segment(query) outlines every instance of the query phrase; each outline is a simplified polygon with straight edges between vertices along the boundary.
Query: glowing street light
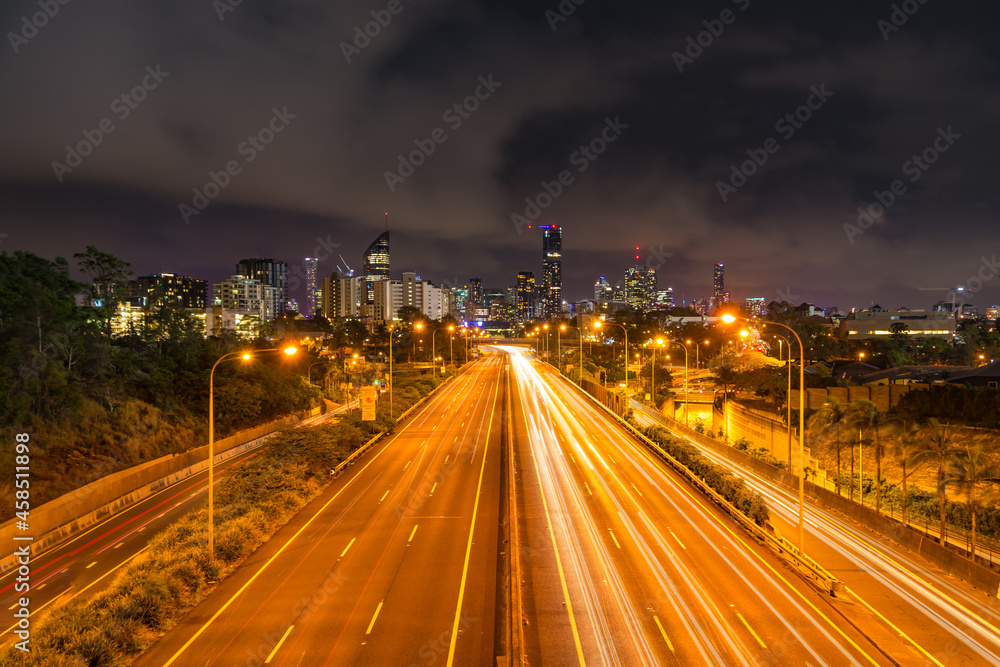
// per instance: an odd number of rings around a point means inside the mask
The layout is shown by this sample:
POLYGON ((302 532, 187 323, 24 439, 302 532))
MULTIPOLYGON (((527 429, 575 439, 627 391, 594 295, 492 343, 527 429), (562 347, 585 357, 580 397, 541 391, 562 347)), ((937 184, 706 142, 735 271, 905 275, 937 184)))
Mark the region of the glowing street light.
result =
MULTIPOLYGON (((245 361, 249 361, 252 357, 252 352, 231 352, 223 355, 213 364, 210 374, 209 421, 209 428, 208 503, 208 551, 209 561, 214 560, 214 429, 214 372, 219 363, 227 359, 238 357, 245 361)), ((289 346, 282 350, 278 348, 271 348, 255 351, 260 353, 267 352, 281 351, 290 356, 297 352, 297 347, 289 346)))

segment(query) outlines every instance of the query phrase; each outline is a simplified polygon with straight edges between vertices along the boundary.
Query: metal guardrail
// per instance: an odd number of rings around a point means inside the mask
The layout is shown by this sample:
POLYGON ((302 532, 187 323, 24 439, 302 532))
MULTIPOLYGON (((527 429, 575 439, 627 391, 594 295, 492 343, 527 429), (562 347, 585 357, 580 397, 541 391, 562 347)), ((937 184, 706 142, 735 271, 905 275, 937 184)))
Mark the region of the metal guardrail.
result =
MULTIPOLYGON (((680 474, 690 480, 694 486, 700 490, 747 529, 752 535, 781 553, 785 553, 798 565, 816 578, 833 597, 844 588, 843 583, 783 537, 778 537, 763 529, 660 446, 586 392, 581 392, 617 420, 624 428, 680 474)), ((567 381, 578 390, 577 384, 567 381)))

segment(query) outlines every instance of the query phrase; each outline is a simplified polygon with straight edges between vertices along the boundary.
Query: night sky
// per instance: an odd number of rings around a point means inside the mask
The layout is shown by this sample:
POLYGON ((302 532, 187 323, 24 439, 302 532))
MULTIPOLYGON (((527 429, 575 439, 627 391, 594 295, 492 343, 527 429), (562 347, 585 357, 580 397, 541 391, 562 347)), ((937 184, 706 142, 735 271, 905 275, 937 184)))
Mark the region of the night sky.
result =
POLYGON ((591 297, 597 275, 619 281, 636 252, 659 268, 659 284, 691 297, 710 295, 713 264, 723 261, 732 297, 758 296, 841 307, 928 307, 945 292, 918 293, 917 288, 985 283, 972 302, 983 309, 1000 301, 999 169, 1000 47, 996 3, 891 2, 650 2, 597 0, 548 2, 395 0, 351 1, 160 0, 156 2, 7 0, 0 8, 4 121, 0 126, 0 249, 68 257, 91 244, 132 262, 135 273, 177 272, 218 282, 245 256, 272 256, 294 265, 320 247, 322 274, 336 268, 330 245, 358 270, 362 252, 391 216, 393 277, 411 269, 436 282, 461 283, 476 275, 492 288, 512 284, 519 269, 541 274, 541 234, 511 222, 562 173, 566 183, 537 222, 564 225, 564 292, 568 301, 591 297), (210 171, 227 184, 196 214, 181 212, 210 181, 210 171), (874 223, 858 226, 858 208, 877 202, 875 190, 895 199, 874 223), (410 175, 397 156, 418 150, 417 143, 435 148, 410 175), (603 134, 601 155, 578 152, 603 134), (83 141, 86 157, 66 156, 83 141))

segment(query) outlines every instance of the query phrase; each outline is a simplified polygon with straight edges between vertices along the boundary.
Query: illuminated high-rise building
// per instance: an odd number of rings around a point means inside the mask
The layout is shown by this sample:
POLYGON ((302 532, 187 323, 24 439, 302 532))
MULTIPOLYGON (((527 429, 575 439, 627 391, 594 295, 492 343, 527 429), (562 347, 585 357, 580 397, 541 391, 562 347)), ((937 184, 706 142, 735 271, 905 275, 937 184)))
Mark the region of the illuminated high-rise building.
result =
POLYGON ((517 320, 522 323, 531 319, 534 313, 535 295, 535 280, 533 272, 519 272, 517 277, 516 296, 516 306, 517 320))
POLYGON ((644 266, 635 266, 626 270, 625 279, 625 301, 633 308, 640 310, 646 310, 650 309, 656 293, 656 275, 654 269, 644 266))
POLYGON ((385 231, 376 238, 366 250, 363 256, 363 273, 365 284, 365 292, 362 299, 365 304, 373 304, 375 296, 375 282, 389 281, 390 273, 390 248, 389 231, 385 231))
POLYGON ((543 278, 542 282, 544 299, 544 313, 546 317, 554 317, 562 312, 561 246, 562 242, 562 230, 560 225, 543 225, 538 227, 543 231, 543 278))
POLYGON ((130 299, 137 299, 136 305, 146 308, 156 308, 164 306, 173 305, 184 308, 204 310, 207 304, 207 281, 194 279, 169 273, 161 273, 138 277, 129 283, 127 295, 130 299))
POLYGON ((595 301, 608 301, 612 300, 613 294, 613 289, 605 276, 600 276, 598 280, 595 282, 594 293, 594 297, 595 301))
POLYGON ((764 297, 746 297, 746 309, 748 315, 755 316, 763 316, 767 314, 767 305, 764 297))
POLYGON ((653 301, 653 307, 656 309, 663 310, 675 308, 673 288, 669 287, 668 288, 656 291, 653 301))
POLYGON ((725 290, 724 269, 724 265, 719 263, 714 266, 713 287, 712 308, 717 309, 721 308, 728 302, 729 298, 728 294, 725 290))
POLYGON ((269 302, 264 309, 272 317, 276 317, 284 313, 288 298, 287 275, 287 266, 285 262, 267 258, 250 258, 241 260, 236 264, 236 274, 252 280, 256 280, 263 285, 273 287, 274 291, 267 291, 269 302))
POLYGON ((306 312, 303 314, 307 317, 313 317, 320 305, 319 292, 317 285, 317 271, 319 259, 315 258, 304 258, 304 265, 306 276, 306 312))

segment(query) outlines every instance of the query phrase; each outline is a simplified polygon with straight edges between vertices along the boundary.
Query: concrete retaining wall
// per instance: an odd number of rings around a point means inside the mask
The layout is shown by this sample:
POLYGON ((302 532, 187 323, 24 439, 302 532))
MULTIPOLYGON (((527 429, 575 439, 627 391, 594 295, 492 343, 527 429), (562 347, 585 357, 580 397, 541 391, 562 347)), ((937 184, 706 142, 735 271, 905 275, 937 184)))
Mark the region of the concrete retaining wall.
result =
MULTIPOLYGON (((0 526, 0 541, 11 544, 15 535, 33 535, 30 551, 34 554, 51 547, 158 491, 207 467, 208 444, 177 454, 169 455, 114 473, 32 509, 29 516, 30 532, 17 531, 14 518, 0 526)), ((220 462, 257 445, 261 440, 282 427, 298 423, 301 417, 292 415, 243 431, 215 442, 215 461, 220 462)), ((0 559, 0 572, 7 571, 14 563, 13 556, 0 559)), ((320 414, 324 408, 319 407, 302 412, 303 419, 320 414)))

